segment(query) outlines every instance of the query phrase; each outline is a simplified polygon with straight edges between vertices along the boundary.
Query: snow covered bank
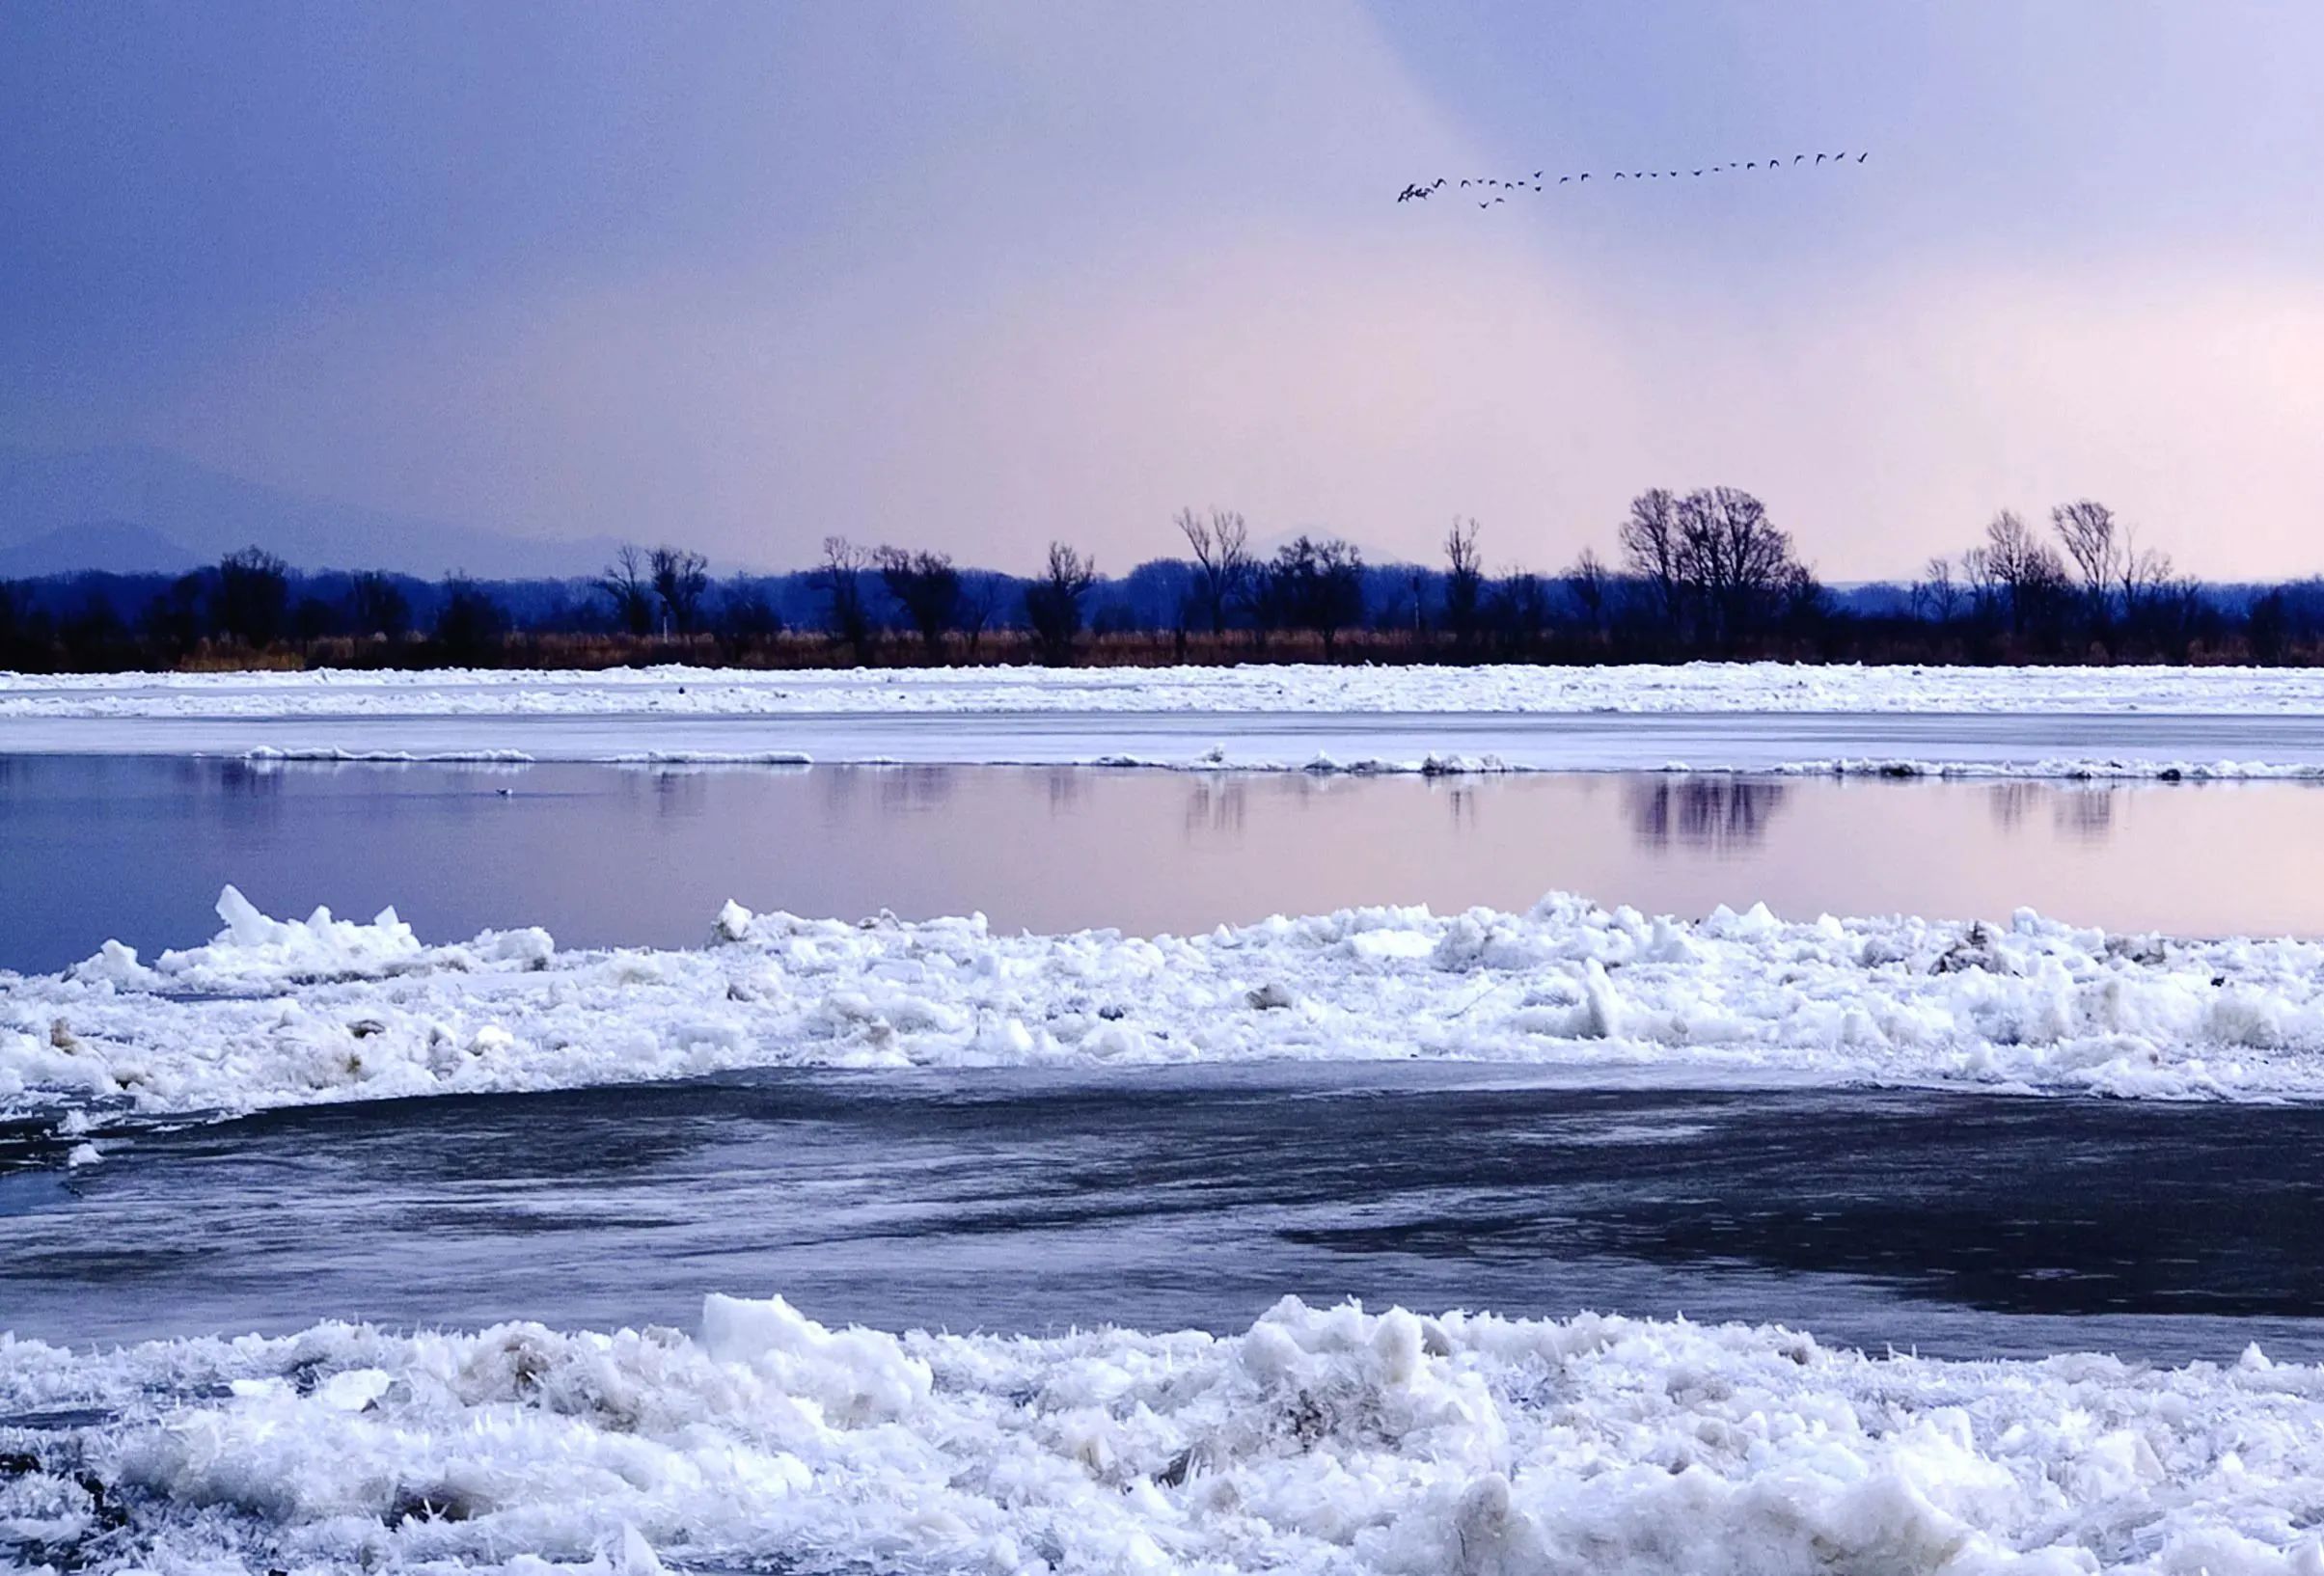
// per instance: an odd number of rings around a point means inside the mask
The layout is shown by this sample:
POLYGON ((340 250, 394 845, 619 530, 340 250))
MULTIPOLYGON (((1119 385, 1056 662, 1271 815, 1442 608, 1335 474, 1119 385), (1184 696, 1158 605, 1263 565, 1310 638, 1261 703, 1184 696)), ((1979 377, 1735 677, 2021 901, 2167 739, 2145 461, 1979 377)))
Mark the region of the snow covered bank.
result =
POLYGON ((1927 669, 1706 665, 1670 667, 976 669, 760 673, 715 670, 357 672, 35 677, 0 674, 0 751, 433 763, 623 762, 1012 765, 1131 764, 1185 770, 1545 771, 1772 770, 1804 762, 1823 771, 1870 761, 2024 775, 2254 775, 2324 770, 2324 671, 2154 668, 1927 669))
MULTIPOLYGON (((2212 762, 2056 757, 2033 761, 1938 761, 1897 758, 1846 758, 1780 763, 1756 775, 1799 776, 2080 781, 2227 782, 2247 781, 2324 781, 2324 765, 2225 760, 2212 762)), ((1692 769, 1682 763, 1673 763, 1668 771, 1684 774, 1692 769)))
POLYGON ((43 1108, 125 1103, 148 1111, 232 1110, 333 1100, 585 1086, 764 1066, 1100 1066, 1208 1061, 1455 1058, 1522 1062, 1604 1080, 1680 1070, 1690 1077, 1961 1085, 2172 1098, 2324 1098, 2324 943, 2107 935, 2021 913, 2001 927, 1906 917, 1784 923, 1761 909, 1682 922, 1554 894, 1525 913, 1369 908, 1179 937, 995 935, 981 918, 850 923, 724 909, 699 950, 560 952, 540 929, 486 933, 462 945, 424 945, 391 910, 372 922, 270 920, 228 888, 215 940, 146 961, 118 942, 58 976, 0 976, 0 1100, 43 1108))
POLYGON ((2324 670, 2209 667, 1929 667, 1696 663, 1679 666, 1548 667, 1516 666, 1368 667, 1252 665, 1233 667, 865 669, 775 673, 678 666, 596 671, 478 669, 181 674, 0 675, 0 718, 294 718, 298 717, 631 714, 720 716, 856 713, 1681 713, 1741 712, 2101 714, 2130 712, 2313 714, 2324 710, 2324 670))
POLYGON ((2145 1573, 2308 1576, 2324 1567, 2314 1510, 2324 1500, 2324 1370, 2271 1365, 2256 1348, 2235 1366, 2155 1371, 2092 1355, 2027 1363, 1950 1363, 1826 1349, 1805 1333, 1583 1317, 1556 1322, 1279 1304, 1239 1338, 1102 1330, 1047 1340, 827 1330, 783 1303, 708 1297, 698 1331, 560 1332, 531 1324, 409 1336, 330 1323, 283 1340, 179 1341, 94 1355, 0 1338, 0 1557, 91 1568, 540 1569, 539 1559, 643 1576, 668 1563, 804 1571, 1588 1573, 2145 1573))

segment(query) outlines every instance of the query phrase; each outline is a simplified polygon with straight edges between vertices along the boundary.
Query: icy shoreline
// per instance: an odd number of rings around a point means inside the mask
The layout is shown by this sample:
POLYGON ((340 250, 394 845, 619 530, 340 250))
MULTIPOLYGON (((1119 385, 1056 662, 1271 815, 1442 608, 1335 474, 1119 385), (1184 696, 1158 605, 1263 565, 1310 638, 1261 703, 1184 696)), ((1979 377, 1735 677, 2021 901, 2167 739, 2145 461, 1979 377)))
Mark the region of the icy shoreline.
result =
POLYGON ((768 673, 672 667, 600 672, 480 671, 0 677, 0 753, 238 757, 264 766, 301 760, 455 766, 556 761, 631 764, 1142 766, 1182 771, 1423 773, 1662 771, 1818 772, 2180 779, 2324 775, 2324 671, 2157 668, 1874 668, 1699 664, 1681 667, 1273 667, 1128 669, 899 669, 768 673))
POLYGON ((183 1340, 90 1354, 0 1337, 0 1555, 89 1568, 542 1569, 539 1561, 641 1576, 670 1566, 760 1564, 787 1570, 1608 1573, 2111 1572, 2310 1576, 2324 1564, 2312 1515, 2324 1497, 2324 1369, 2273 1365, 2254 1347, 2237 1365, 2158 1370, 2090 1354, 2029 1362, 1948 1362, 1832 1349, 1794 1330, 1580 1317, 1549 1322, 1281 1303, 1240 1337, 1103 1329, 1048 1339, 827 1329, 785 1304, 712 1295, 697 1331, 562 1332, 524 1323, 455 1335, 324 1323, 286 1339, 183 1340))
POLYGON ((1367 908, 1178 937, 995 935, 981 918, 847 923, 724 909, 700 949, 561 951, 541 929, 488 932, 461 944, 426 945, 390 910, 371 922, 269 919, 229 887, 214 941, 145 960, 120 943, 55 976, 0 975, 0 1102, 26 1110, 233 1111, 341 1100, 583 1087, 766 1067, 1110 1067, 1214 1061, 1450 1059, 1520 1063, 1597 1082, 1649 1077, 1962 1087, 2174 1099, 2324 1100, 2324 943, 2108 935, 2020 913, 2002 926, 1905 917, 1785 923, 1761 909, 1682 922, 1554 894, 1524 913, 1367 908))
POLYGON ((1764 712, 2100 714, 2148 712, 2275 714, 2324 712, 2324 670, 2215 667, 1996 667, 1704 663, 1672 666, 1352 666, 1246 665, 1233 667, 838 669, 773 672, 674 666, 597 670, 471 669, 61 675, 0 673, 0 719, 661 714, 712 716, 941 713, 1535 714, 1764 712))
MULTIPOLYGON (((1170 756, 1111 752, 1066 760, 987 758, 975 765, 1023 769, 1055 767, 1220 774, 1465 777, 1501 775, 1604 774, 1874 777, 1888 779, 2201 782, 2324 781, 2324 764, 2225 760, 2208 762, 2114 757, 2053 757, 2028 761, 1927 760, 1904 757, 1844 757, 1775 762, 1763 767, 1701 766, 1675 760, 1649 768, 1591 763, 1556 764, 1508 759, 1494 753, 1430 752, 1420 756, 1335 756, 1326 750, 1299 761, 1238 753, 1221 744, 1189 756, 1170 756)), ((519 768, 543 762, 526 751, 507 748, 426 753, 323 747, 257 746, 238 758, 259 769, 291 766, 434 766, 519 768)), ((808 768, 816 761, 803 750, 659 750, 612 752, 570 763, 652 768, 726 767, 808 768)), ((876 756, 826 763, 868 769, 915 764, 876 756)))

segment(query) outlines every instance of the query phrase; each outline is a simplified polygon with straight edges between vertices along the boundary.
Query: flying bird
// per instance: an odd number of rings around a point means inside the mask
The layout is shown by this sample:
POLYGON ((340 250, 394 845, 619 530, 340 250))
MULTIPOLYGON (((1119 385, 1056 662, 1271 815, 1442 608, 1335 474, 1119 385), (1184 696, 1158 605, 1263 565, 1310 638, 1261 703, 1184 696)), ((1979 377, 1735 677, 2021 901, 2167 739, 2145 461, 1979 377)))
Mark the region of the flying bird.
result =
POLYGON ((1856 162, 1860 164, 1864 162, 1869 156, 1868 152, 1858 154, 1856 162))
POLYGON ((1562 184, 1571 182, 1573 177, 1570 175, 1560 177, 1558 183, 1562 184))
POLYGON ((1804 160, 1806 156, 1804 153, 1795 153, 1791 162, 1794 165, 1804 160))
POLYGON ((1820 152, 1816 155, 1816 164, 1820 165, 1828 157, 1825 153, 1820 152))

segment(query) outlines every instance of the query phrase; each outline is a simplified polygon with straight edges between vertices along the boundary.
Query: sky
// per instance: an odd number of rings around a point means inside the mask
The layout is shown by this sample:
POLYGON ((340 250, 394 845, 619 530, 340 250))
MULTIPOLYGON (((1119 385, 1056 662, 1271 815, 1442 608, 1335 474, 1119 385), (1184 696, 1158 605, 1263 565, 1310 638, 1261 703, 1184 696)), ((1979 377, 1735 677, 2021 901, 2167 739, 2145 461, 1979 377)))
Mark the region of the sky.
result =
POLYGON ((295 492, 542 536, 680 540, 730 564, 800 565, 834 532, 1023 570, 1061 537, 1116 570, 1172 550, 1181 506, 1240 508, 1264 541, 1302 530, 1345 534, 1375 557, 1429 558, 1455 515, 1480 520, 1488 561, 1554 568, 1611 534, 1640 489, 1727 483, 1755 491, 1828 581, 1901 576, 1973 540, 1994 509, 2101 498, 2190 572, 2218 579, 2324 571, 2324 8, 2307 4, 1853 0, 1587 6, 941 0, 586 6, 17 3, 0 25, 0 442, 57 448, 148 443, 295 492), (1544 170, 1595 178, 1493 207, 1393 201, 1406 181, 1544 170), (1617 186, 1607 174, 1846 149, 1865 163, 1617 186))

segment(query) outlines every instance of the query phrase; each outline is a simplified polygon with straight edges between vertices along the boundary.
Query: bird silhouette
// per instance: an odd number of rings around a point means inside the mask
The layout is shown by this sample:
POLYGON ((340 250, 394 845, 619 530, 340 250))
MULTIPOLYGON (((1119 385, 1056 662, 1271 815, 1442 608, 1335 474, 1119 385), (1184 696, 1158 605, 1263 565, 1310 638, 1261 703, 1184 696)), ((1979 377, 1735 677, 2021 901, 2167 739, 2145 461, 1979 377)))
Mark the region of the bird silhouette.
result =
POLYGON ((1533 177, 1537 180, 1541 179, 1545 172, 1540 170, 1533 173, 1533 177))
POLYGON ((1700 168, 1692 172, 1693 177, 1699 177, 1705 173, 1700 168))
POLYGON ((1464 189, 1470 186, 1471 182, 1469 179, 1464 177, 1460 182, 1461 188, 1464 189))
POLYGON ((1437 177, 1434 183, 1432 189, 1442 188, 1446 183, 1446 177, 1437 177))
POLYGON ((1856 162, 1861 164, 1869 157, 1869 153, 1858 153, 1856 162))
POLYGON ((1816 164, 1819 165, 1826 160, 1827 155, 1820 152, 1816 155, 1816 164))
POLYGON ((1506 199, 1505 196, 1497 196, 1492 199, 1493 203, 1498 204, 1505 203, 1506 199))
POLYGON ((1803 161, 1806 156, 1804 153, 1796 153, 1791 161, 1793 165, 1803 161))
POLYGON ((1620 172, 1616 172, 1611 178, 1616 180, 1620 180, 1626 177, 1624 174, 1620 172))
POLYGON ((1490 205, 1490 202, 1486 201, 1481 201, 1478 205, 1481 209, 1485 209, 1490 205))
POLYGON ((1573 177, 1570 175, 1560 177, 1558 183, 1562 184, 1571 182, 1573 177))
POLYGON ((1579 181, 1586 182, 1590 177, 1589 173, 1585 172, 1579 177, 1579 181))

